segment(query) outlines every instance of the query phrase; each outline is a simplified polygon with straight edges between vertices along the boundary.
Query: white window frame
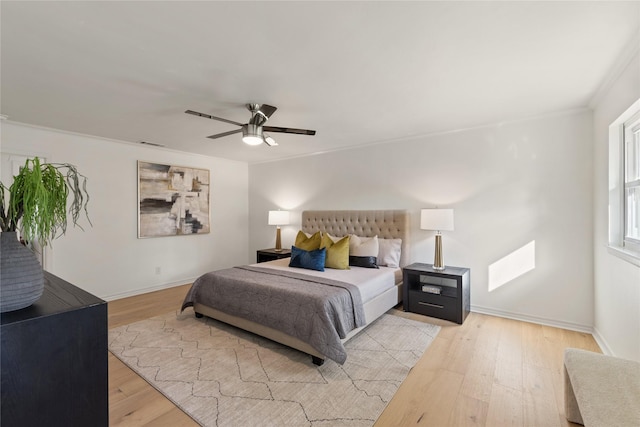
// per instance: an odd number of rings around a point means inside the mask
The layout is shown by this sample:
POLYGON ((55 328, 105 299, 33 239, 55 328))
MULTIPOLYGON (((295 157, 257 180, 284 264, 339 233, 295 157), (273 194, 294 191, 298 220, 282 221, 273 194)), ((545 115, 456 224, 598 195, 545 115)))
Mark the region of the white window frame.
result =
POLYGON ((632 132, 640 127, 640 98, 617 119, 609 126, 609 249, 610 253, 634 264, 640 266, 640 241, 627 236, 628 215, 631 214, 626 202, 626 195, 628 187, 637 185, 636 181, 626 182, 626 174, 627 154, 625 148, 625 135, 629 136, 632 132))
POLYGON ((623 242, 623 246, 630 249, 631 251, 640 253, 640 236, 630 237, 628 226, 630 222, 634 222, 636 230, 640 222, 640 212, 634 210, 634 207, 628 205, 628 190, 633 188, 640 192, 640 176, 629 177, 628 165, 634 162, 636 170, 640 169, 640 153, 637 148, 635 152, 627 149, 631 142, 638 144, 640 140, 640 111, 624 123, 624 144, 623 148, 624 168, 624 195, 625 204, 624 208, 625 222, 623 242))

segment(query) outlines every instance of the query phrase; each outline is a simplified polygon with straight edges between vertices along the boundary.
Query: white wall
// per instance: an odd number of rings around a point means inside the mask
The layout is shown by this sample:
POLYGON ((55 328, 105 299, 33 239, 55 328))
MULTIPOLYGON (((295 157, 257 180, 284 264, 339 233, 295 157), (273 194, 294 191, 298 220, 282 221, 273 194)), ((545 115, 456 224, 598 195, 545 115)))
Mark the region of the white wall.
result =
POLYGON ((445 264, 472 268, 472 306, 474 310, 588 331, 593 322, 592 240, 592 151, 583 149, 591 146, 592 119, 589 112, 575 112, 555 116, 504 124, 276 162, 253 165, 135 145, 3 122, 1 152, 46 156, 51 161, 74 163, 88 176, 91 195, 90 213, 94 226, 82 231, 70 228, 66 236, 55 241, 48 262, 48 270, 101 297, 110 299, 191 281, 202 272, 255 261, 255 250, 274 245, 275 229, 267 225, 267 210, 279 208, 294 210, 292 218, 297 224, 283 227, 283 245, 291 245, 302 209, 409 209, 412 213, 413 261, 433 262, 433 232, 418 230, 418 209, 436 206, 455 208, 456 229, 444 235, 445 264), (209 235, 136 239, 136 160, 143 160, 208 168, 212 173, 212 231, 209 235), (535 267, 496 290, 489 291, 489 266, 535 240, 535 267), (160 265, 161 275, 154 273, 160 265))
MULTIPOLYGON (((416 139, 249 166, 250 256, 255 257, 256 249, 273 247, 275 230, 267 225, 267 210, 279 208, 293 210, 292 220, 298 224, 283 227, 283 245, 291 245, 300 222, 300 212, 305 209, 409 209, 412 214, 412 257, 414 261, 433 263, 434 232, 419 230, 419 209, 429 207, 449 207, 455 209, 455 231, 443 233, 445 265, 471 267, 471 302, 473 310, 582 330, 590 331, 593 324, 592 223, 592 119, 590 111, 578 111, 554 116, 423 137, 416 139), (489 266, 535 241, 535 268, 520 275, 499 288, 489 291, 489 266)), ((525 264, 511 262, 511 267, 521 267, 525 264)))
POLYGON ((594 226, 595 306, 594 335, 605 352, 620 357, 640 361, 640 268, 609 253, 607 248, 608 238, 608 205, 609 199, 608 176, 608 126, 640 97, 640 54, 636 53, 619 77, 597 104, 594 111, 594 226))
POLYGON ((190 282, 202 273, 247 262, 248 168, 245 163, 105 140, 98 138, 27 126, 4 121, 1 125, 1 150, 3 154, 9 153, 45 156, 48 161, 72 163, 88 178, 88 190, 91 198, 89 208, 93 228, 87 225, 84 232, 69 227, 66 235, 53 242, 53 247, 47 254, 46 268, 54 274, 104 299, 111 299, 190 282), (211 234, 137 239, 137 160, 209 169, 211 173, 211 234), (155 274, 158 266, 161 274, 155 274))

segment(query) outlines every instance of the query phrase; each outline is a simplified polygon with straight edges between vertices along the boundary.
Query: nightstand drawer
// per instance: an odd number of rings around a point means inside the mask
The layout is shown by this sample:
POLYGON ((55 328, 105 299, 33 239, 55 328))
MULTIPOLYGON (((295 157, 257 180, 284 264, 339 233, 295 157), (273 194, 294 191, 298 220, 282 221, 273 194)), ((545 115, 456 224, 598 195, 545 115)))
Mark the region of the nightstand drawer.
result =
POLYGON ((445 296, 432 294, 424 292, 411 291, 409 301, 409 311, 429 316, 457 322, 459 321, 458 299, 445 296))

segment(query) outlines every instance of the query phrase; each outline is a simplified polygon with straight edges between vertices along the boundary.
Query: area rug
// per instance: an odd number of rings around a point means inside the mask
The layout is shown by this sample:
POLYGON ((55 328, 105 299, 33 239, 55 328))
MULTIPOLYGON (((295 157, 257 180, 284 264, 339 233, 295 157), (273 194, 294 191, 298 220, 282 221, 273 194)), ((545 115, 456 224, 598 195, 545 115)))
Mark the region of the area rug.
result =
POLYGON ((441 329, 437 326, 386 314, 346 343, 348 357, 344 366, 328 360, 320 367, 312 364, 310 356, 274 342, 205 317, 197 320, 191 311, 184 314, 171 313, 109 330, 109 350, 201 425, 222 427, 231 426, 371 426, 383 411, 408 373, 441 329))

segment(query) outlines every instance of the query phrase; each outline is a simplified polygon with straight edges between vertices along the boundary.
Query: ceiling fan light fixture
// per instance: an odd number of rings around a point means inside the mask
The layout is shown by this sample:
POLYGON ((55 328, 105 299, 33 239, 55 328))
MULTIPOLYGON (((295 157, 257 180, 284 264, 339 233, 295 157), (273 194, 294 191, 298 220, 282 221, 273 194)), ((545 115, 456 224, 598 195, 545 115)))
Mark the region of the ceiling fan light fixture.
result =
POLYGON ((249 145, 255 146, 258 145, 262 144, 263 142, 262 138, 252 135, 248 135, 242 137, 243 142, 249 145))
POLYGON ((242 128, 243 137, 242 138, 243 142, 249 145, 253 145, 253 146, 262 144, 264 141, 262 134, 262 130, 261 127, 251 124, 244 124, 242 128))

